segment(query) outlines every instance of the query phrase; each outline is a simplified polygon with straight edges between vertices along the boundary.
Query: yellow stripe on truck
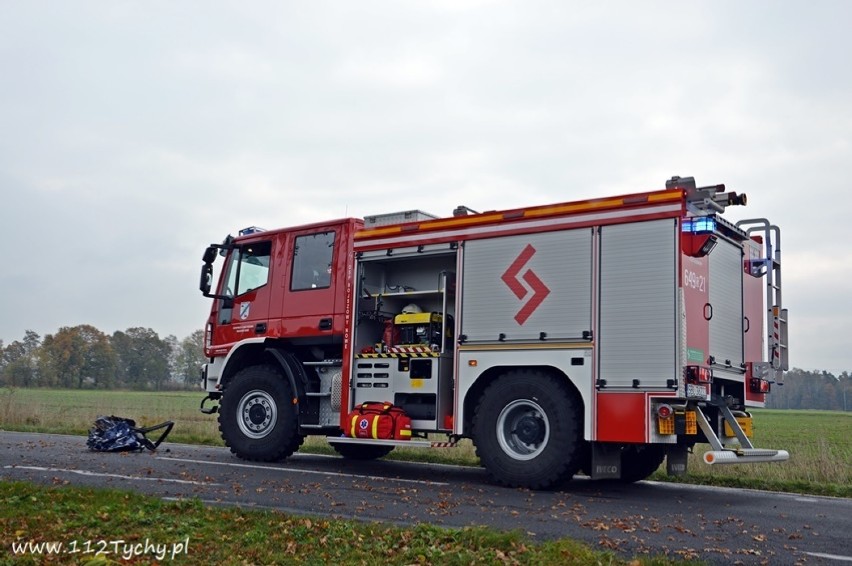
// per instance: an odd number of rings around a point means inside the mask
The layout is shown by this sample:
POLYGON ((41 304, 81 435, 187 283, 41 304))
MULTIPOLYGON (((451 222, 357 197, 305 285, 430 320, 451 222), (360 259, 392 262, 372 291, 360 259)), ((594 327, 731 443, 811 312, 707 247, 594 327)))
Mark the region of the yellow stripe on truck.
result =
POLYGON ((404 227, 395 225, 361 229, 354 234, 354 240, 374 239, 380 237, 389 237, 407 233, 423 231, 425 232, 480 225, 520 219, 542 218, 551 216, 566 215, 609 209, 616 209, 624 206, 675 201, 683 198, 683 190, 664 190, 614 198, 592 199, 577 202, 533 207, 465 216, 430 220, 408 224, 404 227))

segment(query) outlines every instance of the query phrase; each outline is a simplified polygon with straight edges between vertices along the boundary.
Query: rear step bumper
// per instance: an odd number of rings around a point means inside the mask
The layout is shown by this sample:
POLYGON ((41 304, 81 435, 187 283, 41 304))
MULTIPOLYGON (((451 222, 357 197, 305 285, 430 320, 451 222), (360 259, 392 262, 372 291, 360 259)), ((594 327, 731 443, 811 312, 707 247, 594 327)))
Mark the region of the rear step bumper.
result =
POLYGON ((704 434, 712 449, 704 454, 703 459, 707 465, 728 464, 739 464, 769 462, 781 462, 789 460, 789 454, 786 450, 764 449, 755 448, 739 424, 736 418, 723 400, 716 398, 711 404, 718 408, 721 416, 727 423, 734 433, 741 447, 725 448, 701 410, 696 411, 697 424, 704 434))
POLYGON ((738 464, 768 462, 776 462, 787 461, 789 458, 789 453, 785 450, 753 449, 737 449, 735 450, 715 450, 706 452, 703 457, 705 463, 710 465, 723 464, 738 464))

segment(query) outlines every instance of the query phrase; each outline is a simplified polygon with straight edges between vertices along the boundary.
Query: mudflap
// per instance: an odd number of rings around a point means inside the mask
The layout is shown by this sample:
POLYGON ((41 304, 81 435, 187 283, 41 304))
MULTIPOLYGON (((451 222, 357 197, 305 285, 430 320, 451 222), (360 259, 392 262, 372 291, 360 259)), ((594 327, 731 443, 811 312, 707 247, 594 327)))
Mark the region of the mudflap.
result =
POLYGON ((687 468, 689 451, 686 447, 674 445, 667 448, 666 467, 667 475, 672 476, 684 476, 687 472, 687 468))
POLYGON ((597 442, 592 442, 592 464, 590 472, 590 476, 592 480, 607 479, 620 479, 621 475, 621 447, 617 444, 609 444, 597 442))

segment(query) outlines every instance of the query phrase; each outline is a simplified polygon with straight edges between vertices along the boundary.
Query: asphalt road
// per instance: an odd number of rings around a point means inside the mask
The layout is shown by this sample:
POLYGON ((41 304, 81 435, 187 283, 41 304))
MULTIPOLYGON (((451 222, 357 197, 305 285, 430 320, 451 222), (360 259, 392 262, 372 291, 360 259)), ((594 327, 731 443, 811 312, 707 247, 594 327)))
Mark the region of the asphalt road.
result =
POLYGON ((85 438, 77 436, 0 432, 0 479, 130 489, 166 499, 197 498, 209 504, 276 509, 288 513, 404 524, 429 523, 449 527, 485 525, 498 529, 523 531, 532 541, 568 537, 584 541, 595 547, 611 549, 627 557, 645 553, 700 559, 712 564, 852 564, 852 500, 756 491, 649 482, 626 485, 597 482, 576 478, 559 491, 538 492, 492 486, 482 469, 385 461, 359 462, 317 455, 298 454, 279 464, 259 464, 239 460, 224 448, 164 443, 156 453, 91 453, 86 447, 85 438))

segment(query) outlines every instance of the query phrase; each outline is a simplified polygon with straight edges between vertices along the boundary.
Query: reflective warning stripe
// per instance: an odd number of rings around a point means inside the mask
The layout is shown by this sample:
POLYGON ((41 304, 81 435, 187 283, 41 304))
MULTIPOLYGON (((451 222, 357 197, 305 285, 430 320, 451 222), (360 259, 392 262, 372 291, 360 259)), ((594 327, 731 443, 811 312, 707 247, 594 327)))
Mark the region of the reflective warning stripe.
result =
POLYGON ((394 346, 392 347, 388 347, 386 353, 392 354, 411 353, 432 353, 432 349, 428 347, 420 346, 394 346))
POLYGON ((356 354, 355 359, 377 358, 417 358, 440 357, 440 353, 435 353, 430 353, 374 353, 356 354))
POLYGON ((595 199, 487 213, 449 218, 432 219, 405 225, 392 225, 358 230, 354 235, 356 247, 360 244, 381 238, 392 239, 413 233, 413 237, 418 238, 430 236, 437 232, 439 236, 452 232, 475 233, 479 227, 499 226, 511 226, 516 221, 536 219, 549 219, 553 217, 566 216, 622 210, 627 214, 641 213, 643 208, 662 203, 666 204, 681 201, 678 205, 683 206, 684 190, 663 190, 603 199, 595 199), (432 233, 421 235, 416 232, 432 233))

